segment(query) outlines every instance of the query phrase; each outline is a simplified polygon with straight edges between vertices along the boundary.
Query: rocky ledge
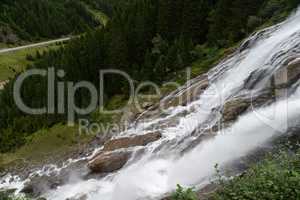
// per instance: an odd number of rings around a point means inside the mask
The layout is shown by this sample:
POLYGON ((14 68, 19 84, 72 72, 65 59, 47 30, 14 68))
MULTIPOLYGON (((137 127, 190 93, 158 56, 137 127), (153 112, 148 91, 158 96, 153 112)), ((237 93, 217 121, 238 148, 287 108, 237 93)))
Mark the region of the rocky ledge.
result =
POLYGON ((94 173, 109 173, 120 169, 127 163, 131 156, 131 152, 129 148, 134 147, 141 146, 145 146, 160 139, 163 136, 158 132, 153 132, 155 133, 150 133, 143 135, 113 139, 109 141, 104 144, 104 148, 95 156, 90 160, 88 164, 88 168, 94 173))

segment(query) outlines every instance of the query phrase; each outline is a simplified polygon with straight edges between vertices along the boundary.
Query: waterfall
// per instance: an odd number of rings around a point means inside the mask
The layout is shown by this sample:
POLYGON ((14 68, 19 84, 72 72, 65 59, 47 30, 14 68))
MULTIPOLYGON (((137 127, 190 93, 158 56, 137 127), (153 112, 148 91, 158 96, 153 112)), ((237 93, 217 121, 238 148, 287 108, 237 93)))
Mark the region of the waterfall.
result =
MULTIPOLYGON (((89 200, 101 199, 106 200, 123 200, 158 199, 163 195, 174 190, 177 184, 189 187, 194 186, 201 187, 208 183, 213 177, 215 172, 214 166, 218 164, 222 167, 244 156, 257 149, 266 145, 272 140, 286 134, 288 129, 298 124, 298 120, 300 116, 300 90, 296 82, 290 87, 295 89, 290 91, 286 96, 257 108, 250 109, 229 126, 217 131, 213 137, 198 143, 191 149, 184 153, 182 152, 208 130, 204 128, 200 132, 199 127, 212 127, 220 120, 220 111, 227 102, 240 97, 249 98, 263 91, 270 86, 271 79, 277 71, 295 58, 300 57, 300 11, 298 11, 281 23, 258 32, 249 37, 236 51, 221 62, 207 73, 209 85, 198 97, 195 101, 183 106, 181 105, 169 108, 164 115, 150 117, 136 122, 135 126, 119 135, 126 136, 137 134, 144 134, 150 131, 159 131, 163 135, 162 139, 147 146, 142 155, 135 153, 125 167, 118 171, 101 178, 82 179, 78 177, 54 190, 50 190, 41 196, 51 200, 63 200, 69 198, 77 198, 84 197, 89 200), (244 86, 248 79, 253 81, 252 88, 244 86), (253 74, 257 74, 260 78, 254 82, 253 74)), ((0 188, 6 187, 12 184, 5 180, 0 184, 0 188)), ((186 86, 173 94, 185 91, 190 87, 186 86)), ((198 84, 197 78, 189 83, 193 85, 198 84)), ((20 179, 12 183, 22 185, 20 179)), ((136 152, 140 149, 136 148, 136 152)))

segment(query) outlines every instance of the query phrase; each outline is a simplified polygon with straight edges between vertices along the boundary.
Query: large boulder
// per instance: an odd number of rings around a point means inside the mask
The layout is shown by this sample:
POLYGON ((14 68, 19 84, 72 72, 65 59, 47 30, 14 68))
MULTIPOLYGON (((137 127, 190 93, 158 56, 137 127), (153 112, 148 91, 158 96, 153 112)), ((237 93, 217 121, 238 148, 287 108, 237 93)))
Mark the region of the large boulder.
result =
POLYGON ((273 78, 273 85, 275 89, 275 95, 280 98, 285 97, 288 95, 288 90, 292 84, 293 85, 296 81, 298 81, 300 77, 300 58, 293 58, 288 60, 287 60, 283 67, 279 69, 274 73, 273 78))
MULTIPOLYGON (((288 90, 294 83, 300 79, 300 57, 291 57, 284 62, 280 68, 275 71, 270 80, 270 81, 266 83, 270 86, 267 88, 274 93, 276 97, 280 97, 278 98, 284 97, 288 94, 288 90)), ((264 79, 267 75, 271 73, 268 69, 264 68, 260 69, 258 69, 252 72, 248 78, 246 80, 244 84, 244 88, 250 90, 255 89, 255 87, 260 85, 260 83, 263 83, 264 79)))
POLYGON ((250 90, 254 89, 258 84, 259 86, 259 84, 269 72, 267 69, 258 69, 254 71, 250 74, 250 76, 245 80, 244 84, 244 88, 250 90))
POLYGON ((288 63, 286 72, 287 70, 286 74, 287 72, 287 78, 288 84, 291 84, 298 80, 300 77, 300 58, 297 58, 288 63))
POLYGON ((51 189, 55 189, 60 185, 62 184, 63 180, 60 180, 58 177, 54 176, 35 176, 37 177, 33 177, 30 181, 25 184, 21 192, 25 194, 29 195, 33 197, 37 197, 51 189))
POLYGON ((248 109, 251 104, 251 102, 247 99, 236 99, 231 101, 230 101, 225 104, 222 113, 222 121, 225 122, 229 122, 234 121, 242 114, 248 109))
POLYGON ((115 152, 105 152, 101 153, 88 163, 88 166, 90 170, 94 173, 110 173, 112 172, 120 169, 126 164, 130 157, 131 153, 127 151, 119 152, 115 152))
POLYGON ((91 159, 88 164, 88 168, 94 173, 109 173, 120 169, 126 164, 130 157, 131 153, 129 150, 119 151, 122 149, 127 149, 131 147, 140 146, 145 146, 150 143, 158 140, 163 136, 158 132, 154 132, 143 135, 128 137, 113 139, 105 143, 103 150, 91 159))
POLYGON ((267 105, 273 102, 275 97, 271 90, 267 89, 266 91, 262 91, 261 93, 251 96, 248 98, 237 98, 226 102, 221 112, 222 116, 222 122, 226 124, 226 123, 230 123, 238 119, 238 117, 245 113, 247 111, 251 109, 256 109, 262 107, 263 105, 267 105))
POLYGON ((135 136, 131 137, 127 137, 115 139, 111 140, 106 143, 105 142, 104 149, 102 150, 107 151, 114 151, 114 150, 126 148, 138 146, 145 146, 150 143, 154 142, 158 140, 162 137, 161 133, 157 132, 153 132, 155 133, 150 133, 143 135, 135 136))
POLYGON ((295 58, 287 63, 284 67, 277 70, 273 77, 275 86, 277 88, 284 88, 289 86, 295 82, 300 78, 300 58, 295 58))

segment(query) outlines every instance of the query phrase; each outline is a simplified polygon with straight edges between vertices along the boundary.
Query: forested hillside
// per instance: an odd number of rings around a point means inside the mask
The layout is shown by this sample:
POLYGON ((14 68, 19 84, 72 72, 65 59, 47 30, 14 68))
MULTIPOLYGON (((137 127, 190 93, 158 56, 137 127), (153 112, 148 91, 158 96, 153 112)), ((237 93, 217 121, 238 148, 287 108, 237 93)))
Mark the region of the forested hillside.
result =
POLYGON ((100 10, 106 14, 111 17, 113 14, 114 8, 117 6, 121 6, 123 7, 129 4, 131 0, 81 0, 88 5, 89 5, 96 9, 100 10))
POLYGON ((80 33, 99 25, 99 22, 95 20, 94 16, 81 1, 73 0, 0 0, 0 43, 17 43, 21 40, 29 41, 42 39, 43 38, 56 38, 64 35, 80 33))
MULTIPOLYGON (((195 50, 196 45, 209 49, 230 47, 252 32, 258 27, 271 19, 278 20, 292 9, 300 1, 296 0, 167 0, 130 0, 119 4, 116 0, 114 5, 106 8, 111 10, 111 19, 105 28, 90 31, 79 39, 74 40, 68 45, 56 51, 51 51, 29 68, 46 68, 53 66, 57 69, 63 69, 67 75, 58 81, 73 81, 77 82, 83 80, 89 81, 99 86, 99 69, 118 69, 127 72, 137 83, 143 80, 150 80, 159 84, 163 82, 167 76, 188 66, 196 59, 201 59, 204 53, 195 50)), ((37 11, 23 17, 9 13, 18 13, 26 5, 21 3, 8 9, 5 4, 17 4, 16 1, 5 1, 1 19, 7 23, 12 24, 22 38, 29 37, 26 33, 39 37, 50 37, 59 35, 73 30, 81 31, 93 26, 94 22, 89 14, 78 1, 41 1, 27 0, 36 6, 37 11), (57 12, 57 5, 63 4, 65 9, 64 15, 57 14, 57 18, 51 18, 43 8, 43 4, 48 4, 57 12), (84 20, 88 21, 87 25, 73 24, 73 20, 84 20), (46 21, 40 24, 35 19, 46 21), (62 26, 66 28, 57 30, 58 26, 62 26), (45 31, 45 25, 50 30, 45 31), (29 20, 19 20, 26 18, 29 20)), ((0 96, 0 133, 0 151, 4 152, 9 151, 25 143, 25 137, 43 127, 49 127, 58 122, 66 121, 66 115, 60 114, 37 116, 28 115, 20 111, 13 102, 12 87, 14 81, 13 79, 0 96)), ((35 107, 45 106, 47 102, 47 78, 33 78, 27 81, 22 90, 22 96, 26 104, 35 107)), ((115 83, 105 85, 105 97, 106 103, 113 96, 118 94, 127 95, 127 86, 123 79, 116 77, 106 77, 106 83, 115 83)), ((86 90, 80 90, 76 95, 75 105, 83 107, 90 101, 86 90)), ((89 4, 94 2, 94 6, 101 5, 104 1, 89 0, 89 4)))

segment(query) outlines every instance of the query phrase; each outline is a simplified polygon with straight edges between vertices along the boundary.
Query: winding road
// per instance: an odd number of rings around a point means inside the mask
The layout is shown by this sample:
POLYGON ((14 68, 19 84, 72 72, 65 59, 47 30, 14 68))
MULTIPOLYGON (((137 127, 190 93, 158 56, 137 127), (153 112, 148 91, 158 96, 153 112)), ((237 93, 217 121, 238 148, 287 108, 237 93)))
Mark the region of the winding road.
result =
POLYGON ((16 51, 28 48, 37 47, 43 46, 51 44, 58 42, 62 42, 67 41, 73 38, 71 37, 67 37, 65 38, 58 39, 42 42, 36 43, 22 46, 10 48, 0 49, 0 54, 3 54, 4 53, 16 51))

